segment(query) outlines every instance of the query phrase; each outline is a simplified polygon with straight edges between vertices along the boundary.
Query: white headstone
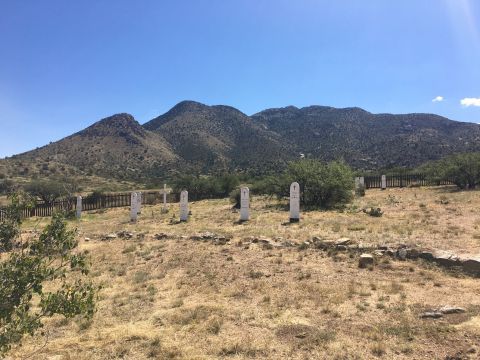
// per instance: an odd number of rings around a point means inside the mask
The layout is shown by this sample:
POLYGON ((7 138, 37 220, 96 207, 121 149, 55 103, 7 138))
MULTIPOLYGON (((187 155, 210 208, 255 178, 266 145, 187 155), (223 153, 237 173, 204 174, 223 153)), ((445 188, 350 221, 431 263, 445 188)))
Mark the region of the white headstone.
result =
POLYGON ((184 221, 183 222, 188 220, 189 213, 188 198, 188 191, 185 190, 181 192, 180 197, 180 221, 184 221))
POLYGON ((386 175, 382 175, 381 178, 381 189, 384 190, 385 190, 387 186, 386 179, 386 175))
POLYGON ((364 186, 365 186, 365 182, 364 177, 360 177, 359 180, 361 185, 364 186))
POLYGON ((249 188, 247 187, 242 187, 240 190, 240 221, 248 221, 249 219, 249 202, 250 204, 249 197, 249 188))
POLYGON ((138 199, 138 196, 136 192, 132 192, 131 195, 131 200, 130 219, 133 223, 134 222, 137 220, 138 211, 137 210, 138 202, 137 197, 138 199))
POLYGON ((137 192, 137 214, 141 214, 142 202, 142 192, 137 192))
POLYGON ((298 222, 300 218, 300 187, 298 183, 297 182, 293 182, 290 187, 290 222, 298 222))
POLYGON ((360 186, 360 177, 355 177, 355 190, 357 190, 360 186))
POLYGON ((82 198, 81 196, 77 196, 76 209, 76 218, 79 219, 81 218, 82 208, 82 198))

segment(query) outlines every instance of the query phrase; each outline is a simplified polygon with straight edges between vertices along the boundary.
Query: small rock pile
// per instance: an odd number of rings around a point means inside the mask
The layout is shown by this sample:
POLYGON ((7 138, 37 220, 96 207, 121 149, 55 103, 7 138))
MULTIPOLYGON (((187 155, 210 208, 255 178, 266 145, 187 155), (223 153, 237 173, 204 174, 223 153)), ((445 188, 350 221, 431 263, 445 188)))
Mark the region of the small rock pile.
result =
POLYGON ((437 309, 433 309, 425 312, 420 315, 421 318, 433 318, 435 319, 443 317, 445 315, 463 313, 467 311, 463 308, 454 306, 446 305, 437 309))
POLYGON ((231 239, 231 237, 220 235, 210 232, 204 232, 206 233, 202 233, 190 236, 191 241, 192 240, 199 241, 211 241, 213 244, 218 245, 224 245, 228 243, 231 239))

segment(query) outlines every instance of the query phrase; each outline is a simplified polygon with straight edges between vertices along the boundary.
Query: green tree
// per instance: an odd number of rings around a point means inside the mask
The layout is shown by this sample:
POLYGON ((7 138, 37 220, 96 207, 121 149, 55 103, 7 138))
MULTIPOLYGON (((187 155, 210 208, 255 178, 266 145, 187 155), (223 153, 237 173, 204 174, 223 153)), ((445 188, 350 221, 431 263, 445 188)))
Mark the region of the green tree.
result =
POLYGON ((173 191, 177 193, 183 190, 187 190, 189 193, 189 199, 196 200, 228 197, 231 192, 238 186, 239 180, 237 176, 232 174, 224 174, 226 175, 214 176, 200 176, 184 175, 178 176, 173 185, 173 191))
POLYGON ((352 192, 354 183, 352 170, 343 162, 336 161, 327 163, 312 159, 305 159, 290 163, 283 174, 276 176, 270 176, 254 183, 252 190, 255 194, 274 195, 280 198, 289 196, 289 188, 291 183, 295 181, 300 184, 301 194, 301 204, 307 208, 314 208, 329 209, 343 206, 352 199, 352 192))
POLYGON ((465 153, 453 155, 432 163, 427 164, 422 168, 425 171, 430 182, 435 183, 442 181, 451 181, 461 189, 473 189, 480 185, 480 153, 465 153))
POLYGON ((33 180, 28 184, 24 187, 25 191, 33 196, 37 197, 44 201, 47 204, 52 204, 56 200, 61 197, 65 195, 65 192, 62 184, 54 181, 44 180, 33 180))
POLYGON ((0 194, 8 194, 12 192, 15 187, 15 185, 13 181, 8 179, 3 179, 5 180, 0 180, 0 194))
POLYGON ((12 202, 6 218, 1 222, 0 229, 7 220, 12 231, 3 233, 4 239, 18 246, 11 246, 8 253, 3 253, 0 263, 0 355, 7 353, 14 344, 19 344, 25 335, 32 335, 43 326, 42 319, 58 314, 70 318, 78 315, 87 318, 92 318, 95 310, 95 301, 97 288, 86 278, 88 271, 86 254, 78 252, 75 237, 75 230, 69 230, 61 214, 57 213, 52 217, 52 221, 43 231, 39 237, 25 242, 14 242, 18 235, 21 222, 19 210, 21 206, 17 199, 12 202))

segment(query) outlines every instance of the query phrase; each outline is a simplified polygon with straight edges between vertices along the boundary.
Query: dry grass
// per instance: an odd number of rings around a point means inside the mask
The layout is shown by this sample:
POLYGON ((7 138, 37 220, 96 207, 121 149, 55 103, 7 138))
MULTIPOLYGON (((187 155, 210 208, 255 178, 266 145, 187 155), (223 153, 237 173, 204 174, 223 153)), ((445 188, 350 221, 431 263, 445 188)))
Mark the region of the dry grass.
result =
MULTIPOLYGON (((191 204, 192 218, 188 223, 177 224, 178 210, 172 206, 170 213, 161 215, 159 206, 145 207, 136 225, 128 222, 128 209, 116 209, 84 216, 80 222, 71 222, 78 227, 82 249, 89 250, 92 258, 92 275, 97 283, 102 284, 97 313, 91 323, 50 319, 45 326, 49 341, 43 348, 44 338, 26 339, 25 345, 11 353, 15 359, 33 353, 35 359, 246 359, 250 358, 269 359, 443 359, 448 355, 462 354, 466 358, 478 359, 480 348, 480 280, 461 276, 454 276, 427 264, 380 259, 372 271, 358 268, 356 258, 340 253, 332 257, 317 249, 269 248, 243 240, 252 235, 301 241, 317 236, 332 240, 346 236, 363 243, 415 243, 463 252, 478 252, 480 228, 480 192, 455 193, 437 189, 419 188, 368 192, 346 212, 304 212, 300 224, 282 225, 289 215, 274 203, 259 198, 252 201, 252 221, 242 224, 237 223, 239 214, 232 211, 227 200, 204 201, 191 204), (426 309, 448 304, 468 308, 467 314, 450 315, 438 320, 419 319, 419 314, 426 309), (190 240, 189 236, 206 231, 233 237, 226 245, 215 245, 210 241, 190 240), (122 230, 144 235, 127 240, 100 241, 101 235, 122 230), (355 210, 368 205, 381 207, 385 214, 380 218, 371 217, 355 210), (153 235, 160 232, 170 234, 167 239, 155 240, 153 235)), ((42 226, 46 220, 30 220, 25 225, 26 230, 42 226)))

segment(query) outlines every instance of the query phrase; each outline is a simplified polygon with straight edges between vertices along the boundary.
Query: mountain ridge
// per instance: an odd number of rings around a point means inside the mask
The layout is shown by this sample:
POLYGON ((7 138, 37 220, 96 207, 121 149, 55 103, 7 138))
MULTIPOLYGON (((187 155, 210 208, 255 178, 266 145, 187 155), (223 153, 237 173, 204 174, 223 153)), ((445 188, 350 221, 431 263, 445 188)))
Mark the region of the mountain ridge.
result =
POLYGON ((343 159, 355 168, 367 170, 396 166, 410 167, 457 152, 480 151, 480 125, 466 122, 458 122, 439 115, 424 113, 390 114, 386 113, 374 114, 358 107, 337 108, 328 106, 313 105, 300 108, 293 106, 266 109, 249 116, 234 107, 223 105, 206 105, 195 101, 187 100, 179 103, 163 114, 141 124, 129 113, 120 113, 104 118, 69 136, 39 148, 0 160, 0 174, 7 176, 28 176, 37 175, 48 176, 68 171, 74 174, 79 173, 134 180, 171 176, 180 173, 206 174, 215 172, 246 171, 257 173, 277 171, 286 165, 288 161, 298 159, 300 155, 325 160, 343 159))

